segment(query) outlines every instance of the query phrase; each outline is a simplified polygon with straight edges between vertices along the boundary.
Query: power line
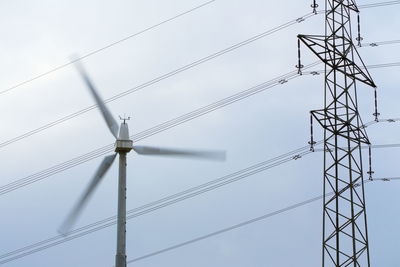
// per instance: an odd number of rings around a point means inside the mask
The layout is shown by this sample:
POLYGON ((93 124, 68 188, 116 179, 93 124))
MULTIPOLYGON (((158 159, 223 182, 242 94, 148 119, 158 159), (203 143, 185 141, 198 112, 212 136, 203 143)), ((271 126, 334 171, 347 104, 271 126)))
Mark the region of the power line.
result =
MULTIPOLYGON (((400 62, 390 62, 392 63, 374 64, 368 65, 364 67, 365 66, 360 66, 360 69, 366 69, 364 68, 371 69, 376 69, 392 67, 398 67, 400 66, 400 62)), ((321 70, 314 70, 310 71, 302 72, 303 75, 321 75, 319 74, 324 73, 325 70, 319 69, 321 70)))
MULTIPOLYGON (((366 9, 371 8, 382 7, 387 6, 400 4, 400 1, 389 1, 385 2, 380 2, 368 4, 361 5, 357 5, 358 9, 366 9)), ((315 12, 317 12, 317 14, 322 14, 326 12, 326 10, 320 10, 315 12)))
MULTIPOLYGON (((202 58, 176 69, 162 75, 137 86, 122 92, 109 98, 104 100, 104 103, 108 103, 145 88, 171 77, 209 61, 213 59, 235 50, 239 48, 247 45, 267 36, 296 24, 300 23, 313 16, 313 13, 307 13, 302 17, 292 20, 276 27, 259 34, 226 48, 202 58)), ((84 114, 92 110, 97 108, 97 105, 92 105, 75 112, 49 123, 8 140, 0 143, 0 148, 6 146, 15 142, 21 140, 52 127, 69 120, 84 114)))
MULTIPOLYGON (((153 79, 140 85, 120 93, 103 101, 107 103, 114 101, 120 98, 142 89, 187 70, 220 56, 256 41, 262 38, 284 29, 292 25, 303 22, 305 20, 313 16, 312 12, 274 28, 229 47, 193 62, 189 64, 153 79)), ((92 105, 51 122, 32 130, 0 143, 0 148, 4 147, 50 128, 84 114, 98 107, 96 105, 92 105)), ((389 41, 379 42, 380 45, 385 45, 397 42, 397 40, 389 41)), ((389 64, 387 67, 391 67, 389 64)), ((398 66, 398 62, 397 65, 392 66, 398 66)))
POLYGON ((373 178, 372 181, 380 181, 387 182, 391 181, 400 180, 400 177, 386 177, 382 178, 373 178))
MULTIPOLYGON (((79 60, 81 60, 96 54, 112 47, 128 40, 153 29, 169 22, 183 16, 212 3, 217 0, 211 0, 193 8, 172 17, 151 26, 133 34, 127 36, 121 39, 88 53, 80 57, 73 61, 59 65, 47 71, 28 79, 21 82, 2 91, 0 91, 0 95, 4 94, 12 90, 34 81, 66 67, 79 60)), ((393 5, 399 4, 400 1, 389 1, 387 2, 375 3, 363 5, 360 5, 359 8, 372 8, 393 5)), ((305 19, 305 15, 300 17, 296 21, 297 23, 301 22, 305 19)), ((318 14, 323 13, 323 11, 319 11, 318 14)))
POLYGON ((369 43, 362 43, 362 45, 360 46, 365 47, 367 46, 372 47, 377 47, 383 45, 399 44, 400 42, 400 40, 392 40, 388 41, 375 42, 369 43))
MULTIPOLYGON (((225 233, 246 226, 269 218, 283 213, 289 211, 302 207, 322 199, 324 195, 318 196, 292 205, 263 215, 243 222, 238 224, 233 225, 211 233, 189 240, 166 248, 132 259, 127 261, 128 264, 139 261, 159 255, 191 244, 225 233)), ((372 180, 367 180, 363 181, 364 184, 379 180, 383 181, 400 180, 400 177, 395 177, 391 178, 376 178, 372 180)), ((329 196, 333 195, 333 192, 329 192, 324 196, 329 196)))
MULTIPOLYGON (((264 171, 291 161, 299 159, 308 154, 313 153, 309 150, 309 146, 302 147, 276 157, 259 163, 238 171, 218 178, 202 184, 152 202, 136 208, 132 209, 127 212, 127 220, 132 219, 185 200, 208 192, 258 173, 264 171)), ((116 224, 116 216, 112 216, 88 225, 79 228, 69 232, 67 237, 59 235, 53 237, 24 247, 7 253, 0 256, 0 265, 20 258, 66 242, 92 233, 98 231, 116 224)))
MULTIPOLYGON (((284 84, 290 80, 300 76, 297 71, 293 71, 235 94, 228 97, 185 114, 173 119, 131 136, 132 140, 135 142, 142 140, 156 134, 177 126, 183 123, 204 115, 223 107, 231 104, 278 85, 284 84)), ((60 172, 81 164, 90 160, 112 152, 114 148, 113 143, 100 148, 67 161, 44 170, 20 179, 0 187, 0 195, 10 192, 60 172)), ((318 63, 313 63, 304 67, 305 69, 313 67, 318 63)))
POLYGON ((297 203, 293 205, 263 215, 243 222, 238 224, 233 225, 211 233, 189 240, 169 247, 135 258, 127 261, 128 264, 146 259, 170 251, 192 244, 227 232, 249 225, 266 219, 303 206, 310 204, 319 200, 323 198, 323 196, 317 196, 319 197, 312 198, 302 202, 297 203))
MULTIPOLYGON (((263 83, 245 90, 233 95, 178 117, 131 136, 134 143, 189 121, 236 102, 276 86, 284 84, 293 79, 301 76, 295 71, 290 72, 263 83)), ((62 163, 58 164, 46 169, 20 179, 0 187, 0 196, 46 178, 74 167, 96 158, 112 152, 115 146, 112 143, 62 163)), ((316 66, 317 62, 315 62, 303 67, 304 70, 316 66)), ((314 72, 305 72, 302 74, 311 74, 314 72)))
POLYGON ((101 52, 112 47, 128 40, 139 35, 154 29, 162 25, 172 21, 185 15, 191 13, 195 11, 216 1, 217 0, 211 0, 174 16, 160 22, 144 29, 130 35, 100 48, 86 54, 74 60, 64 64, 62 64, 47 71, 43 73, 21 82, 2 91, 0 91, 0 96, 8 92, 21 86, 34 81, 45 76, 62 69, 78 61, 86 58, 101 52))
POLYGON ((388 1, 386 2, 381 2, 368 4, 360 5, 359 4, 358 8, 363 9, 379 7, 393 5, 400 4, 400 1, 388 1))
MULTIPOLYGON (((400 147, 400 144, 384 144, 382 145, 365 145, 360 147, 363 149, 368 149, 369 147, 377 149, 386 148, 395 148, 400 147)), ((314 149, 315 152, 321 152, 325 150, 322 148, 317 148, 319 149, 314 149)))
POLYGON ((392 118, 388 119, 378 119, 377 121, 375 120, 364 124, 363 127, 366 128, 372 125, 377 123, 381 123, 385 122, 392 123, 400 121, 400 118, 392 118))
MULTIPOLYGON (((313 153, 307 145, 270 159, 251 166, 241 170, 188 189, 146 204, 142 206, 132 209, 127 212, 128 220, 132 219, 169 206, 211 191, 240 180, 291 161, 298 160, 309 154, 313 153)), ((58 235, 35 243, 10 252, 0 255, 0 259, 5 259, 0 262, 1 264, 15 260, 49 248, 87 235, 106 228, 116 224, 116 216, 112 216, 102 220, 89 224, 71 231, 66 238, 62 235, 58 235)), ((376 145, 375 148, 394 147, 400 147, 400 144, 391 144, 386 145, 376 145)), ((323 141, 319 141, 314 145, 319 145, 323 141)), ((314 151, 321 151, 319 148, 314 151)))
MULTIPOLYGON (((206 235, 206 237, 196 238, 195 241, 189 241, 184 243, 184 245, 187 245, 204 239, 224 232, 230 231, 235 229, 257 221, 262 220, 260 217, 250 220, 254 222, 252 222, 248 221, 243 223, 232 226, 227 230, 225 229, 206 235)), ((262 217, 267 216, 264 219, 281 213, 289 210, 293 208, 290 208, 296 206, 294 205, 287 208, 273 212, 277 214, 270 215, 266 215, 262 216, 262 217)), ((163 249, 162 252, 159 251, 155 253, 157 254, 151 253, 153 257, 154 256, 167 251, 183 246, 182 244, 177 246, 173 246, 174 248, 163 249)), ((150 254, 140 257, 142 259, 146 258, 151 257, 150 254)), ((141 260, 137 258, 130 261, 131 262, 141 260)), ((296 204, 302 206, 303 204, 302 205, 303 202, 296 204)), ((311 152, 307 151, 306 154, 310 153, 311 152)), ((293 76, 293 78, 297 77, 298 76, 293 76)), ((319 199, 322 197, 320 195, 319 199)), ((392 179, 396 179, 398 178, 394 178, 392 179)), ((139 216, 141 215, 137 215, 135 216, 139 216)), ((277 85, 276 83, 274 86, 277 85)), ((373 179, 376 180, 378 179, 373 179)), ((308 203, 304 204, 305 205, 308 203)))
POLYGON ((396 67, 400 66, 400 62, 394 62, 390 63, 382 64, 369 65, 366 67, 370 69, 383 68, 392 67, 396 67))
MULTIPOLYGON (((45 130, 53 127, 64 122, 84 114, 89 111, 97 108, 96 104, 86 108, 49 123, 33 130, 29 131, 25 133, 0 143, 0 148, 4 147, 21 140, 29 137, 33 135, 41 132, 45 130)), ((394 63, 380 64, 366 66, 369 68, 378 68, 393 67, 400 66, 400 62, 392 62, 394 63)), ((115 100, 128 94, 128 90, 116 96, 112 97, 105 101, 107 103, 115 100)), ((322 70, 306 72, 302 74, 310 74, 317 75, 323 72, 322 70)), ((151 81, 134 88, 132 89, 139 88, 143 88, 149 86, 151 81)), ((388 44, 392 41, 386 41, 388 44)), ((382 45, 384 45, 382 41, 382 45)), ((151 80, 154 81, 156 80, 151 80)))

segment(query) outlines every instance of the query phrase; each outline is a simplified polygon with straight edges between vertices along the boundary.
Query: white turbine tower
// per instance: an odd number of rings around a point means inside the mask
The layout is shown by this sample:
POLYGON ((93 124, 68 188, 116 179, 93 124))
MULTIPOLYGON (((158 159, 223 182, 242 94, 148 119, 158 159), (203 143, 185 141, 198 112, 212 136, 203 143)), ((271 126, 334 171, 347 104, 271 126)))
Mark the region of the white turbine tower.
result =
POLYGON ((76 64, 78 70, 84 81, 89 89, 105 120, 111 132, 116 139, 115 146, 115 154, 107 156, 103 160, 85 191, 61 226, 59 231, 64 235, 68 234, 88 200, 112 164, 117 154, 119 154, 119 170, 118 193, 117 237, 117 247, 115 263, 116 267, 126 267, 126 164, 127 166, 126 155, 133 149, 137 154, 144 155, 150 155, 184 157, 191 157, 203 159, 221 160, 225 160, 225 151, 199 151, 175 149, 165 149, 156 147, 144 146, 139 146, 133 145, 133 141, 129 139, 129 134, 128 125, 125 117, 119 128, 117 123, 103 102, 93 84, 86 73, 82 65, 76 64))

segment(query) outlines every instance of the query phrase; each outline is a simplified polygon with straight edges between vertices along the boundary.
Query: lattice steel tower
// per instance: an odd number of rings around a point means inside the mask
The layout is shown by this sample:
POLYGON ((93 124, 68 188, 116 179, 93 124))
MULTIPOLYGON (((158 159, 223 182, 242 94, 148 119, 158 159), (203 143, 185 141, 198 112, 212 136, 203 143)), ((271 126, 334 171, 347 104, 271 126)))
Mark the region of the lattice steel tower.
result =
MULTIPOLYGON (((376 87, 352 41, 351 20, 352 15, 359 12, 356 3, 352 0, 325 0, 325 35, 298 35, 299 41, 305 44, 325 65, 325 86, 324 109, 311 111, 311 116, 324 128, 324 195, 332 191, 335 194, 324 197, 323 214, 323 247, 322 266, 352 266, 366 267, 370 266, 365 201, 361 148, 362 144, 370 144, 367 134, 363 128, 358 108, 356 82, 361 82, 370 86, 376 87)), ((299 70, 302 66, 298 64, 299 70)))

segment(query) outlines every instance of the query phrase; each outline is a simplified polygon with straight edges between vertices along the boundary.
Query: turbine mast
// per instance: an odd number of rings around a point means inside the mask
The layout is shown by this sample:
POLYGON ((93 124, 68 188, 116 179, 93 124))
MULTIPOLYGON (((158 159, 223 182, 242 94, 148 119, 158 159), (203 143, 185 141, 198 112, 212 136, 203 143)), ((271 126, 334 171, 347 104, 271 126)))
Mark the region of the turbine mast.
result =
POLYGON ((126 156, 132 149, 132 140, 129 140, 129 135, 128 126, 124 118, 123 123, 121 123, 119 135, 115 145, 115 150, 119 155, 119 169, 118 192, 118 203, 117 226, 117 247, 115 263, 116 267, 127 267, 126 252, 126 187, 126 172, 127 160, 126 156))

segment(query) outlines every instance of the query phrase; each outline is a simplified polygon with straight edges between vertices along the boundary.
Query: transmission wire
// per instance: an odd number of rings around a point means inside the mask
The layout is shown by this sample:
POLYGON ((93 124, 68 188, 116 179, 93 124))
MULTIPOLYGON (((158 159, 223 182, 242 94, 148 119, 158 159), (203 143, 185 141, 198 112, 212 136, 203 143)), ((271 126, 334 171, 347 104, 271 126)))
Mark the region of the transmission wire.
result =
POLYGON ((383 45, 399 44, 400 42, 400 40, 391 40, 389 41, 374 42, 370 43, 362 43, 361 46, 364 47, 368 46, 371 47, 377 47, 383 45))
MULTIPOLYGON (((128 40, 132 38, 162 25, 166 23, 176 19, 203 7, 217 0, 211 0, 177 15, 153 25, 140 31, 118 40, 98 49, 88 53, 82 56, 71 62, 65 63, 57 66, 47 71, 28 79, 6 89, 2 91, 0 91, 0 95, 4 94, 12 90, 34 81, 66 67, 79 60, 86 58, 103 51, 128 40)), ((372 8, 384 6, 395 5, 400 3, 400 1, 390 1, 386 2, 381 2, 357 6, 361 9, 366 8, 372 8)), ((317 14, 323 13, 324 12, 319 10, 317 14)), ((303 19, 299 16, 299 20, 303 19)))
MULTIPOLYGON (((0 142, 0 148, 2 148, 16 142, 29 137, 35 134, 43 131, 52 127, 81 115, 93 109, 97 108, 96 104, 91 106, 56 120, 40 127, 5 141, 0 142)), ((370 65, 367 67, 372 69, 376 68, 393 67, 400 66, 400 62, 393 62, 393 63, 370 65)), ((316 75, 322 73, 324 70, 319 70, 317 71, 305 72, 302 74, 312 74, 316 75)), ((391 41, 381 42, 380 41, 381 45, 390 44, 398 40, 393 40, 391 41)), ((113 101, 119 98, 124 96, 119 96, 114 99, 114 97, 107 99, 113 101)))
MULTIPOLYGON (((161 253, 163 253, 159 251, 155 253, 157 254, 152 253, 129 261, 129 262, 138 261, 138 260, 150 257, 149 255, 156 255, 161 253)), ((238 226, 238 225, 242 225, 243 226, 250 223, 242 224, 244 223, 233 226, 235 228, 230 227, 228 228, 232 230, 242 226, 238 226)), ((199 241, 206 238, 202 237, 201 239, 197 238, 196 240, 198 241, 188 241, 191 243, 199 241)), ((222 232, 220 231, 215 232, 211 235, 215 235, 215 233, 220 233, 228 231, 231 231, 229 230, 223 230, 222 232)), ((279 212, 276 214, 278 214, 285 211, 285 209, 281 210, 276 212, 279 212)), ((382 145, 379 147, 388 147, 392 145, 390 145, 382 145)), ((393 180, 400 179, 400 177, 394 177, 396 178, 391 178, 393 180)), ((164 252, 171 250, 171 247, 166 250, 161 250, 164 252)), ((183 246, 182 244, 178 246, 173 246, 176 248, 183 246)), ((300 204, 305 205, 306 204, 305 202, 298 203, 300 204), (301 203, 305 203, 305 204, 303 204, 301 203)), ((383 178, 382 180, 387 181, 385 180, 390 178, 384 178, 383 178)), ((323 197, 321 196, 317 199, 313 201, 315 201, 321 198, 323 197)), ((257 218, 256 218, 255 221, 262 220, 257 218)), ((394 2, 400 2, 400 1, 391 1, 394 2)), ((390 44, 394 42, 389 43, 389 42, 385 44, 390 44)), ((185 242, 185 244, 190 244, 187 242, 185 242)), ((384 42, 382 42, 378 44, 382 44, 384 42)), ((294 205, 290 207, 294 207, 296 205, 294 205)), ((212 236, 208 235, 206 235, 210 237, 212 236)), ((373 179, 376 180, 380 180, 378 179, 373 179)), ((269 214, 263 216, 263 217, 268 215, 269 214)), ((307 155, 309 153, 308 151, 307 155)), ((212 2, 214 1, 209 1, 212 2)))
MULTIPOLYGON (((308 13, 303 16, 300 22, 299 19, 295 19, 257 35, 224 49, 209 55, 200 59, 157 77, 142 84, 122 92, 109 98, 104 100, 104 103, 108 103, 135 92, 185 71, 195 67, 201 64, 209 61, 220 56, 256 41, 262 38, 284 29, 290 26, 301 22, 313 16, 313 13, 308 13)), ((49 123, 27 132, 11 139, 4 141, 0 143, 0 148, 33 135, 42 131, 69 120, 86 113, 92 110, 97 108, 97 105, 92 105, 75 112, 49 123)))
POLYGON ((358 5, 358 8, 362 9, 371 8, 386 6, 400 4, 400 1, 388 1, 386 2, 380 2, 368 4, 360 5, 358 5))
MULTIPOLYGON (((205 193, 223 186, 243 179, 250 176, 266 170, 300 158, 308 154, 313 153, 309 150, 309 146, 305 146, 279 156, 254 165, 233 173, 213 180, 197 186, 166 197, 144 205, 127 211, 127 220, 135 218, 182 201, 205 193), (291 155, 296 154, 296 156, 291 155)), ((35 253, 56 245, 75 239, 116 224, 116 216, 112 216, 97 222, 76 229, 69 232, 66 237, 63 235, 58 235, 53 237, 24 247, 7 253, 0 256, 1 264, 35 253)))
MULTIPOLYGON (((176 118, 160 124, 144 131, 130 136, 135 143, 139 141, 166 130, 198 117, 209 113, 213 111, 246 98, 250 96, 268 89, 300 76, 295 70, 271 80, 250 88, 218 101, 176 118)), ((39 180, 41 180, 61 171, 65 170, 98 157, 112 152, 114 148, 113 144, 110 144, 85 154, 63 163, 54 166, 34 174, 17 180, 6 185, 0 187, 0 195, 10 192, 39 180)), ((318 62, 311 63, 304 68, 310 68, 318 64, 318 62)))
MULTIPOLYGON (((135 218, 182 201, 205 193, 223 186, 243 179, 247 177, 294 160, 298 160, 312 152, 307 145, 281 155, 271 159, 254 165, 236 172, 197 186, 163 198, 130 210, 127 213, 127 220, 135 218)), ((68 241, 75 239, 116 224, 116 216, 112 216, 76 229, 69 232, 67 237, 60 235, 47 239, 1 255, 0 259, 8 258, 0 262, 0 264, 15 260, 22 257, 32 254, 68 241), (17 256, 11 257, 9 257, 15 255, 17 256)), ((392 145, 374 145, 373 148, 400 147, 400 144, 394 144, 392 145)), ((315 145, 321 144, 324 141, 320 140, 315 145)), ((323 150, 317 149, 313 151, 321 151, 323 150)), ((368 148, 368 146, 364 146, 363 148, 368 148)), ((392 178, 393 181, 398 178, 392 178)), ((376 178, 373 180, 381 180, 376 178)), ((385 178, 387 182, 389 178, 385 178)))
MULTIPOLYGON (((322 199, 324 195, 319 196, 315 197, 272 212, 263 215, 226 228, 195 238, 172 246, 135 258, 127 261, 127 264, 143 260, 173 250, 195 243, 233 230, 255 223, 280 214, 312 203, 322 199)), ((400 177, 395 177, 391 178, 376 178, 372 180, 364 180, 363 182, 364 184, 379 180, 383 181, 400 180, 400 177)), ((329 193, 325 194, 325 196, 330 196, 334 194, 334 191, 329 193)))
MULTIPOLYGON (((140 85, 120 93, 109 98, 104 101, 106 103, 114 101, 120 98, 154 84, 168 78, 215 58, 249 44, 264 37, 272 34, 276 32, 284 29, 292 25, 303 22, 305 20, 313 16, 313 12, 303 15, 303 16, 293 20, 274 28, 260 34, 254 36, 246 40, 198 60, 191 63, 182 67, 160 76, 140 85)), ((86 113, 92 110, 97 108, 97 105, 93 105, 70 114, 61 118, 20 135, 0 143, 0 148, 21 140, 52 127, 86 113)), ((387 41, 379 42, 380 45, 384 45, 396 43, 400 40, 393 40, 391 41, 387 41)), ((72 63, 71 61, 68 65, 72 63)))
MULTIPOLYGON (((215 53, 198 60, 175 70, 147 82, 136 87, 130 89, 105 100, 105 103, 111 102, 124 96, 144 88, 196 66, 246 45, 295 24, 300 23, 313 16, 312 12, 304 15, 294 20, 288 22, 262 33, 215 53)), ((92 105, 42 126, 0 143, 0 148, 21 140, 59 124, 74 118, 97 108, 97 105, 92 105)), ((5 92, 18 87, 29 82, 44 76, 50 73, 74 63, 70 62, 59 66, 47 72, 30 79, 1 92, 0 95, 5 92)), ((199 8, 216 0, 213 0, 205 3, 191 10, 185 12, 158 24, 166 23, 166 22, 199 8)), ((74 62, 106 49, 105 48, 100 49, 85 55, 75 60, 74 62)), ((397 4, 397 1, 392 1, 390 2, 378 3, 380 6, 387 5, 397 4)), ((391 44, 389 40, 385 42, 380 42, 380 45, 391 44)), ((130 38, 129 36, 116 42, 117 43, 130 38)), ((107 46, 105 47, 111 47, 114 43, 107 46)), ((156 27, 154 26, 147 28, 150 29, 156 27)), ((142 32, 147 30, 145 28, 142 32)), ((136 35, 133 33, 132 37, 136 35)))
POLYGON ((130 35, 100 48, 88 53, 69 62, 58 66, 51 69, 43 73, 21 82, 2 91, 0 91, 0 96, 12 90, 34 81, 45 76, 62 69, 78 61, 86 58, 103 51, 114 46, 153 29, 176 19, 199 9, 216 1, 217 0, 212 0, 192 8, 160 22, 144 29, 130 35))
MULTIPOLYGON (((278 85, 286 83, 290 80, 301 76, 295 70, 284 75, 282 75, 271 80, 248 89, 193 111, 176 118, 160 124, 144 131, 131 136, 134 143, 156 134, 177 126, 183 123, 204 115, 230 104, 234 103, 250 96, 278 85)), ((0 195, 5 194, 38 181, 86 162, 98 157, 105 155, 112 152, 114 148, 114 144, 110 144, 70 160, 25 177, 0 187, 0 195)), ((319 63, 315 62, 305 66, 304 69, 311 68, 319 63)), ((311 74, 314 72, 305 72, 302 74, 311 74)), ((369 122, 368 124, 375 123, 373 122, 369 122)))

